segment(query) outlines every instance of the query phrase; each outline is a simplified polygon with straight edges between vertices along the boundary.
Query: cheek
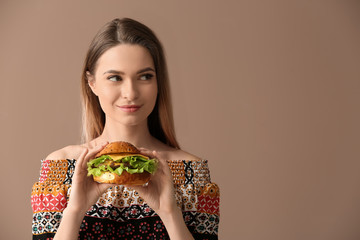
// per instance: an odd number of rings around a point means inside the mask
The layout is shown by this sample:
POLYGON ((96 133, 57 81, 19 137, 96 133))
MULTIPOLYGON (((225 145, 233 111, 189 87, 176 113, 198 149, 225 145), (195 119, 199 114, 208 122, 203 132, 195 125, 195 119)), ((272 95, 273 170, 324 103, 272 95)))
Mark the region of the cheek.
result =
POLYGON ((100 88, 98 92, 99 102, 100 100, 101 105, 106 104, 114 103, 118 97, 118 92, 113 88, 100 88))
POLYGON ((155 104, 157 98, 158 92, 157 86, 155 85, 148 89, 147 93, 146 91, 147 99, 152 102, 152 104, 155 104))
POLYGON ((157 98, 157 87, 155 86, 147 86, 141 90, 142 102, 145 103, 145 107, 147 114, 149 114, 153 111, 157 98))

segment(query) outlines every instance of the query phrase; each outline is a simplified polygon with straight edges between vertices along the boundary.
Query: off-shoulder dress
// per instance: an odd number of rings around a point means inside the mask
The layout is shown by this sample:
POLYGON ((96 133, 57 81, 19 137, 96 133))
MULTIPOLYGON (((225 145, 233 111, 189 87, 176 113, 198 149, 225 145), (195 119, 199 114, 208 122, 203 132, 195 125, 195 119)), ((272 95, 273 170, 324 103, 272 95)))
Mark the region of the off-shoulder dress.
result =
MULTIPOLYGON (((79 232, 79 239, 170 239, 160 218, 134 190, 119 185, 108 189, 87 212, 82 222, 79 232)), ((207 160, 167 160, 173 176, 177 204, 182 209, 184 221, 195 239, 218 239, 219 213, 219 186, 211 181, 207 160)), ((52 239, 59 227, 63 212, 66 206, 71 188, 72 177, 76 163, 76 159, 65 159, 63 160, 41 160, 40 180, 33 185, 31 196, 31 203, 33 211, 32 229, 33 239, 52 239)))

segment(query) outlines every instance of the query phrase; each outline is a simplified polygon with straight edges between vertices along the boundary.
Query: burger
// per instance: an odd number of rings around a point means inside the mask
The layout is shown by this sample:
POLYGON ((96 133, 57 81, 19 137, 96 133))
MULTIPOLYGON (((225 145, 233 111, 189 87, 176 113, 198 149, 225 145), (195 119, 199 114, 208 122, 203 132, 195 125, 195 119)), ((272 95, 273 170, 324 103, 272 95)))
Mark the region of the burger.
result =
POLYGON ((157 169, 157 160, 144 155, 133 145, 127 142, 118 141, 116 142, 112 142, 106 145, 95 157, 96 158, 91 160, 87 163, 88 169, 88 176, 93 176, 94 181, 101 183, 112 183, 120 185, 142 185, 146 184, 157 169))

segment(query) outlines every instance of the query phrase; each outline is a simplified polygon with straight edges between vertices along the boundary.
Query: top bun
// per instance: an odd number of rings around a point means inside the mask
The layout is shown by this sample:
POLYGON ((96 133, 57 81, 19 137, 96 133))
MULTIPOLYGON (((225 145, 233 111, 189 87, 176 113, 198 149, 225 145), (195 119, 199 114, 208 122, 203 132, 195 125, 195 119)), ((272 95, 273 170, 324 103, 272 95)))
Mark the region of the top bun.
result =
POLYGON ((123 153, 136 154, 140 154, 140 152, 135 146, 130 143, 122 141, 118 141, 116 142, 112 142, 106 145, 99 153, 95 155, 95 158, 99 157, 106 154, 114 154, 123 153))

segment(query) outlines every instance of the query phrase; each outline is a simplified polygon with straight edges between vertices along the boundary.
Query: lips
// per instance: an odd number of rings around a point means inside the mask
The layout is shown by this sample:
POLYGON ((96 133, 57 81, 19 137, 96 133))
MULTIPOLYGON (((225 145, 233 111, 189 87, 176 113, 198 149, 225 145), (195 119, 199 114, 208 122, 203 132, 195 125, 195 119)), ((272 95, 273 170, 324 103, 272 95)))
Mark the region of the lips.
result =
POLYGON ((141 107, 140 105, 122 105, 117 107, 121 108, 119 109, 125 112, 134 112, 138 111, 141 107))

